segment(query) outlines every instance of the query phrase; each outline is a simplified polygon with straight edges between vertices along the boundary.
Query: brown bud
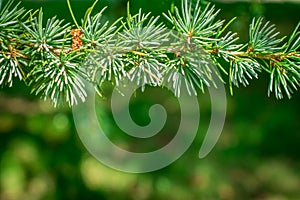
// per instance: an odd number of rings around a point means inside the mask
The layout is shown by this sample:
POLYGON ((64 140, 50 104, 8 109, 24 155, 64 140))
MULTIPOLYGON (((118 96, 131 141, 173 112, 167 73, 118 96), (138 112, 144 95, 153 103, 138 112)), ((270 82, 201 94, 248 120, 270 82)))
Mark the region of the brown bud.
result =
POLYGON ((71 30, 72 40, 72 50, 74 50, 79 49, 82 45, 82 40, 79 38, 83 36, 83 34, 82 30, 78 29, 73 29, 71 30))

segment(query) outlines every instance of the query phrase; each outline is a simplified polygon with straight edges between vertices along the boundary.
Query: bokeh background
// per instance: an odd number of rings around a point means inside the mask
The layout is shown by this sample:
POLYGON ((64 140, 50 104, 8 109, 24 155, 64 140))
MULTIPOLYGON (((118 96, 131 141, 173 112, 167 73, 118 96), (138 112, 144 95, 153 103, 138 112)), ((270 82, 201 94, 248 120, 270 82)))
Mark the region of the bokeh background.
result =
MULTIPOLYGON (((139 200, 158 199, 171 200, 188 199, 223 200, 240 199, 271 200, 300 199, 300 95, 297 91, 291 99, 276 100, 273 96, 267 97, 268 76, 261 74, 259 80, 253 80, 248 88, 235 89, 234 97, 228 94, 228 110, 224 130, 215 148, 205 159, 198 159, 198 154, 210 117, 210 102, 208 94, 198 95, 201 108, 201 118, 199 131, 195 140, 186 153, 173 164, 159 171, 143 174, 131 174, 119 172, 102 165, 89 154, 79 139, 73 122, 71 108, 54 108, 47 102, 42 101, 30 93, 30 89, 21 82, 16 83, 13 88, 1 88, 0 93, 0 199, 4 200, 101 199, 139 200)), ((175 98, 167 91, 155 88, 147 88, 145 93, 138 92, 132 99, 131 110, 133 119, 141 125, 149 123, 148 110, 153 103, 161 103, 166 107, 169 117, 162 133, 150 139, 138 140, 125 135, 115 126, 109 108, 109 86, 106 87, 107 99, 98 99, 103 105, 97 108, 99 119, 114 142, 124 148, 137 152, 145 152, 159 148, 171 140, 179 122, 178 105, 175 98)), ((219 17, 229 20, 233 17, 239 17, 228 29, 238 32, 242 41, 247 40, 248 25, 253 17, 264 16, 277 25, 281 34, 290 34, 300 19, 300 2, 270 1, 264 2, 258 1, 224 1, 213 2, 221 11, 219 17)), ((23 0, 22 5, 30 10, 42 7, 46 18, 56 15, 60 18, 71 21, 66 2, 62 0, 23 0)), ((141 8, 154 14, 159 14, 169 9, 174 0, 130 0, 132 13, 141 8)), ((108 6, 106 16, 111 21, 126 14, 126 0, 101 0, 95 10, 99 10, 104 6, 108 6)), ((87 0, 72 0, 75 15, 80 19, 93 1, 87 0)))

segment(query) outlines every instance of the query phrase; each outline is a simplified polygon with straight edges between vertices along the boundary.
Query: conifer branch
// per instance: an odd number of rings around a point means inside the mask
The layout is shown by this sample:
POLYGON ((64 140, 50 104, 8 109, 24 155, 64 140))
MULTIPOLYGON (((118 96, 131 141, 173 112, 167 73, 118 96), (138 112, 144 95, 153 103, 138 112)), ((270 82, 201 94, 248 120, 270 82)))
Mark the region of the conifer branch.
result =
POLYGON ((0 5, 0 85, 12 87, 16 78, 23 81, 31 87, 34 94, 51 100, 55 106, 66 103, 71 106, 85 100, 87 95, 83 78, 95 85, 95 90, 101 94, 102 84, 107 81, 116 85, 120 84, 120 80, 127 77, 132 81, 142 85, 142 91, 146 85, 159 86, 166 83, 174 90, 176 96, 180 96, 180 92, 184 86, 191 95, 196 95, 207 87, 214 87, 217 78, 224 82, 228 82, 232 95, 234 86, 247 86, 252 78, 258 78, 260 73, 268 73, 270 77, 268 89, 268 96, 274 91, 276 98, 282 99, 285 95, 290 99, 293 92, 298 91, 300 79, 300 22, 295 28, 292 34, 288 37, 279 37, 279 33, 274 25, 262 18, 254 18, 249 27, 249 41, 244 44, 238 43, 238 34, 227 30, 233 19, 227 23, 223 20, 218 19, 219 10, 212 4, 203 5, 200 0, 193 4, 187 0, 183 0, 180 8, 175 6, 173 10, 162 14, 170 23, 166 24, 160 22, 159 16, 153 16, 149 13, 143 13, 141 8, 137 14, 132 15, 128 5, 128 13, 126 19, 119 19, 112 23, 102 19, 105 8, 92 16, 96 1, 87 11, 80 25, 74 20, 76 27, 55 17, 47 19, 45 23, 42 9, 35 12, 21 8, 19 2, 15 7, 13 0, 9 0, 0 5), (219 71, 228 76, 228 81, 224 81, 219 71), (217 71, 212 65, 218 66, 217 71))

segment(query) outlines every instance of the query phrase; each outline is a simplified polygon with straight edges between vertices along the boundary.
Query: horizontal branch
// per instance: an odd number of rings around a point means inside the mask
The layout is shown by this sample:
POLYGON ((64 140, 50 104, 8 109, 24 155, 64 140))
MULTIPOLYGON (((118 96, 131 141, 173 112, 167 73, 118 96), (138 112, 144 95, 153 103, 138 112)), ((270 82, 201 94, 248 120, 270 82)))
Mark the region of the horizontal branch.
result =
POLYGON ((245 44, 238 44, 238 34, 226 30, 235 19, 231 19, 227 24, 216 17, 220 11, 210 4, 202 4, 202 1, 198 0, 193 4, 188 0, 181 1, 181 8, 175 6, 173 10, 163 14, 171 26, 158 22, 159 17, 151 16, 151 13, 143 13, 140 8, 139 13, 132 15, 129 11, 126 20, 120 19, 111 24, 103 19, 103 10, 91 16, 93 5, 86 13, 81 25, 76 23, 76 29, 55 17, 47 19, 44 25, 42 9, 33 13, 17 7, 11 8, 13 0, 9 0, 8 6, 3 7, 0 23, 0 85, 12 86, 15 76, 32 87, 32 92, 45 100, 50 98, 55 106, 66 103, 70 106, 85 100, 87 94, 82 78, 94 84, 96 92, 100 92, 103 83, 107 81, 118 86, 121 79, 125 77, 142 85, 143 90, 145 85, 160 86, 162 82, 167 82, 174 88, 176 97, 180 95, 180 91, 184 86, 191 95, 197 95, 199 89, 204 92, 204 87, 214 85, 216 77, 225 83, 222 77, 218 72, 219 69, 227 75, 230 88, 233 92, 232 86, 248 85, 251 78, 258 78, 258 72, 264 71, 270 75, 268 94, 274 91, 276 98, 282 98, 284 93, 290 98, 292 93, 300 87, 300 22, 290 37, 278 38, 279 33, 274 25, 262 18, 254 18, 249 26, 249 41, 245 44), (178 80, 181 76, 185 80, 178 80), (212 64, 218 67, 215 70, 212 64))

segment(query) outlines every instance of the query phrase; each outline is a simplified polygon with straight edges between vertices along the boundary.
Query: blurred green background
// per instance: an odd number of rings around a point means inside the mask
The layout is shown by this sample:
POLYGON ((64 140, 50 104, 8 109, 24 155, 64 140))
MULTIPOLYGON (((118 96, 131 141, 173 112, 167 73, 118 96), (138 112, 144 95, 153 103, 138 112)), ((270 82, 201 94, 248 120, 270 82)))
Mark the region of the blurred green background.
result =
MULTIPOLYGON (((132 199, 136 200, 159 199, 209 199, 240 199, 271 200, 300 199, 300 94, 296 93, 291 100, 277 100, 273 97, 267 98, 268 76, 261 74, 259 80, 253 80, 248 88, 235 89, 235 96, 228 95, 228 110, 224 130, 215 148, 205 159, 198 159, 198 154, 210 117, 210 102, 208 94, 198 96, 201 107, 201 121, 197 137, 187 152, 173 164, 161 170, 145 174, 129 174, 116 171, 101 164, 88 153, 79 139, 73 122, 71 109, 65 108, 55 109, 47 103, 30 94, 30 90, 22 83, 18 83, 12 88, 0 89, 0 200, 77 199, 132 199)), ((166 91, 155 88, 147 88, 145 94, 138 92, 131 105, 132 117, 140 125, 149 123, 148 112, 149 106, 155 103, 161 103, 166 107, 169 117, 163 132, 159 135, 147 140, 134 139, 124 134, 115 126, 109 111, 109 99, 98 99, 105 105, 97 108, 100 122, 104 123, 111 139, 124 148, 139 152, 144 152, 161 147, 171 140, 180 116, 176 99, 166 91)), ((248 26, 252 17, 263 16, 275 23, 282 34, 290 34, 300 19, 300 3, 275 2, 261 3, 257 1, 240 3, 223 1, 213 2, 221 9, 220 18, 229 19, 237 15, 238 19, 228 28, 238 32, 242 40, 247 40, 248 26)), ((36 9, 42 6, 46 18, 55 15, 70 21, 66 2, 62 0, 23 0, 22 7, 36 9)), ((131 0, 131 8, 135 13, 140 7, 157 15, 169 8, 173 0, 131 0)), ((109 6, 105 16, 111 21, 126 14, 126 0, 101 0, 96 9, 100 10, 104 5, 109 6)), ((92 2, 87 0, 72 0, 75 14, 79 20, 92 2)))

